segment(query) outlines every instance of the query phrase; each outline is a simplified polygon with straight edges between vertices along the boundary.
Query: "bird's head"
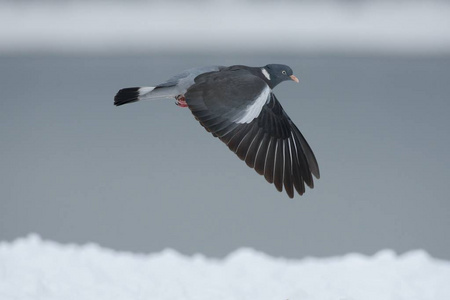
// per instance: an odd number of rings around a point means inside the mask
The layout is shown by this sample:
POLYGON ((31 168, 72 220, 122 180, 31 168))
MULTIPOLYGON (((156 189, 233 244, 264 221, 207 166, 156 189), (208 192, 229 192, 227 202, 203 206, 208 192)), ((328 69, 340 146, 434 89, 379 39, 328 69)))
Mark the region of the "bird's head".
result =
POLYGON ((296 82, 298 83, 299 81, 297 77, 293 75, 293 71, 292 70, 289 66, 280 64, 269 64, 262 68, 262 72, 271 87, 272 88, 273 88, 280 83, 287 80, 291 80, 296 82))

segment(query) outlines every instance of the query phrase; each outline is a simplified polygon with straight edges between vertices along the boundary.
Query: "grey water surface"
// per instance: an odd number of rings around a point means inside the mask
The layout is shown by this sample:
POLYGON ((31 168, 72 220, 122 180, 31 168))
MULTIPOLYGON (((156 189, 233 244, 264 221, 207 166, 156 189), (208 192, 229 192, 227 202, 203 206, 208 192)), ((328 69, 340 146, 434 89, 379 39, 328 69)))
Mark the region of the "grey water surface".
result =
POLYGON ((420 248, 437 257, 450 259, 450 57, 307 55, 300 56, 252 55, 172 55, 139 56, 2 56, 0 62, 0 240, 11 240, 33 232, 53 241, 81 243, 92 242, 119 250, 154 252, 169 247, 186 254, 201 253, 210 256, 221 257, 240 247, 251 247, 269 254, 294 258, 339 255, 351 252, 370 254, 389 247, 400 253, 420 248), (279 192, 201 127, 186 108, 177 107, 172 100, 137 103, 119 107, 113 107, 113 98, 118 89, 131 86, 152 86, 187 68, 212 64, 240 64, 260 66, 269 63, 290 64, 301 83, 282 83, 274 91, 287 112, 300 129, 316 154, 323 177, 304 196, 291 199, 279 192))

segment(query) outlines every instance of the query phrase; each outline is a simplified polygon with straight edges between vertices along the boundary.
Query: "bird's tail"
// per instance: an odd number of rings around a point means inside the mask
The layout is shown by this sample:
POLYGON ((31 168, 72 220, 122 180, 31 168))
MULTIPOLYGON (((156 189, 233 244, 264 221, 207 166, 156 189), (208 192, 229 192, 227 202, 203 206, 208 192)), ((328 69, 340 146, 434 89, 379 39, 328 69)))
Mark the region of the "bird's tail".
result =
POLYGON ((129 88, 125 88, 118 91, 114 98, 114 105, 119 106, 124 104, 136 102, 140 100, 146 96, 148 94, 156 88, 152 87, 131 87, 129 88))
POLYGON ((177 87, 176 85, 168 85, 164 84, 153 87, 133 87, 121 89, 116 95, 114 99, 114 104, 117 106, 142 100, 150 100, 168 98, 174 98, 183 93, 177 87))

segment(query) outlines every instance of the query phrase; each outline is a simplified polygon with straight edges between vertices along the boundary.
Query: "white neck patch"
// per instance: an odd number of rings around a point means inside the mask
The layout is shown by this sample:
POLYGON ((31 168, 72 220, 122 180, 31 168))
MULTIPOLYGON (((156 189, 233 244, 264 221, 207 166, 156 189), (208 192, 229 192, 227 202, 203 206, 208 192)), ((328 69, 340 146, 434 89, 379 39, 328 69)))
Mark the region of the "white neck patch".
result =
POLYGON ((264 76, 269 80, 271 80, 270 75, 266 69, 264 68, 261 69, 261 70, 264 76))

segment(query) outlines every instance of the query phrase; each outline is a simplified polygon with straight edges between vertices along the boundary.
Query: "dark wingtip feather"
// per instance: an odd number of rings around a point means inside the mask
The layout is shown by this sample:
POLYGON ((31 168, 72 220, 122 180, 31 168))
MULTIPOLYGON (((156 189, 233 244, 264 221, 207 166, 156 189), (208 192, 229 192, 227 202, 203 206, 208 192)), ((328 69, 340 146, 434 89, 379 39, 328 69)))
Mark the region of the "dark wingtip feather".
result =
POLYGON ((276 188, 279 192, 282 192, 283 188, 284 158, 283 140, 279 139, 278 138, 277 143, 274 167, 274 184, 276 188))
POLYGON ((285 151, 284 155, 285 159, 284 180, 284 184, 285 190, 289 197, 292 198, 294 197, 293 183, 292 178, 291 164, 291 160, 289 148, 289 140, 285 140, 283 141, 284 145, 284 151, 285 151))
POLYGON ((258 152, 259 146, 264 136, 261 129, 258 129, 258 131, 255 135, 255 137, 248 149, 245 159, 246 164, 251 168, 254 168, 255 164, 255 160, 257 152, 258 152))
POLYGON ((129 103, 136 102, 138 101, 139 93, 139 87, 131 87, 129 88, 125 88, 118 91, 114 98, 114 105, 119 106, 129 103))
MULTIPOLYGON (((291 121, 291 125, 300 143, 307 160, 309 168, 312 174, 318 179, 320 179, 320 173, 318 164, 314 154, 311 148, 302 134, 296 126, 291 121)), ((311 179, 312 181, 312 176, 311 179)))
POLYGON ((273 137, 270 139, 270 143, 268 147, 267 152, 264 169, 264 176, 265 178, 269 183, 273 183, 274 177, 274 171, 276 143, 276 139, 277 138, 273 137))

